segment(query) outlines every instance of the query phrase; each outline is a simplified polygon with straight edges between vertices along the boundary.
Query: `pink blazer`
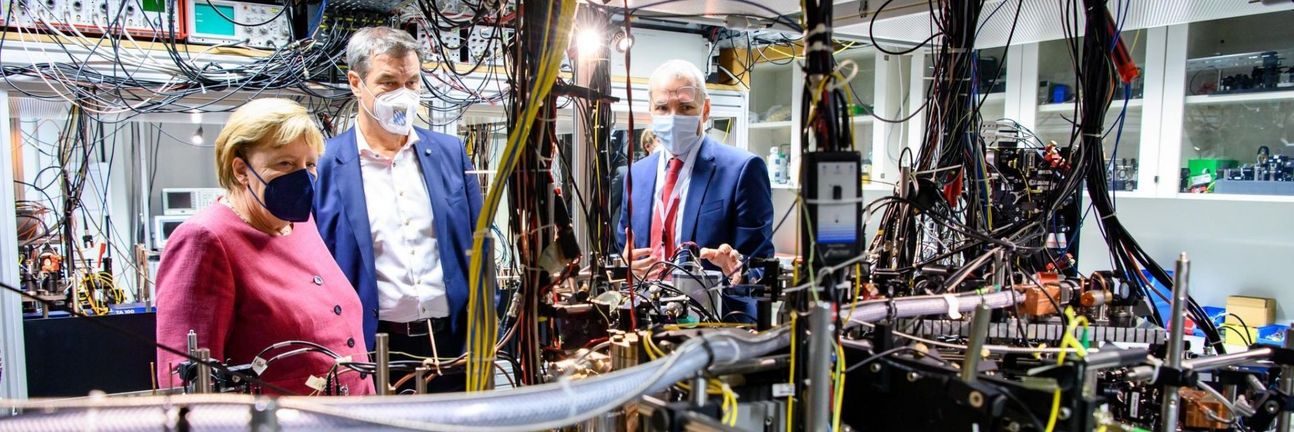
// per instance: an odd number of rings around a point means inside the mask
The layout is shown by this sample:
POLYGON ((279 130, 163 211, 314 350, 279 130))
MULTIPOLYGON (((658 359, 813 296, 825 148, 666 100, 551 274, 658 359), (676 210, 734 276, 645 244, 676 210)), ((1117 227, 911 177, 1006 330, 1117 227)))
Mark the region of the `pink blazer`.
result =
MULTIPOLYGON (((233 365, 248 364, 266 346, 286 340, 301 340, 320 344, 342 356, 351 356, 354 361, 368 361, 363 337, 361 307, 356 293, 322 242, 313 220, 296 224, 288 236, 270 236, 246 224, 227 206, 217 203, 180 225, 168 240, 157 275, 157 343, 184 351, 189 330, 197 331, 198 347, 211 349, 212 357, 233 365)), ((311 376, 326 377, 336 362, 325 354, 310 352, 270 363, 261 378, 299 395, 315 391, 305 384, 311 376)), ((374 394, 372 379, 345 368, 338 368, 339 380, 351 395, 374 394)), ((182 384, 170 371, 185 359, 158 349, 158 384, 164 388, 182 384)), ((270 351, 265 359, 300 346, 270 351)))

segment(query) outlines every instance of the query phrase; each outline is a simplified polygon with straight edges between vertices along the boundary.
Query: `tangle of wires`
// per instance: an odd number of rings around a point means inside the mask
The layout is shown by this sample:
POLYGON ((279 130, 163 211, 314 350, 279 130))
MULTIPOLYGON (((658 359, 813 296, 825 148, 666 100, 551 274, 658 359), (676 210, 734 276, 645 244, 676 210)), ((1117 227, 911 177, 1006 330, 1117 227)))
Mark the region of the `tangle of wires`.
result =
POLYGON ((119 233, 106 212, 109 202, 108 182, 112 177, 118 142, 140 139, 136 124, 112 124, 103 122, 73 104, 62 122, 47 119, 19 122, 23 160, 43 166, 39 171, 17 181, 25 198, 17 201, 21 278, 27 290, 61 295, 76 287, 69 300, 75 307, 82 307, 97 315, 108 314, 108 305, 126 302, 126 293, 114 274, 115 267, 123 274, 130 274, 135 270, 133 260, 128 259, 114 266, 113 257, 130 257, 133 238, 119 233), (56 139, 47 138, 56 124, 60 127, 56 139))
POLYGON ((409 6, 400 17, 400 22, 408 23, 429 55, 429 68, 424 68, 423 81, 430 94, 432 118, 427 123, 434 125, 449 124, 460 119, 468 107, 479 104, 495 105, 506 101, 512 88, 503 85, 509 72, 507 50, 513 42, 517 16, 512 4, 507 2, 458 1, 459 10, 448 11, 436 0, 418 0, 409 6))
MULTIPOLYGON (((18 16, 31 26, 16 26, 14 31, 0 35, 0 48, 22 49, 31 62, 25 65, 6 64, 0 73, 10 87, 29 97, 60 100, 83 106, 89 112, 100 114, 121 114, 123 121, 140 114, 230 110, 227 103, 249 96, 253 98, 272 90, 294 89, 304 96, 332 100, 348 98, 349 90, 330 85, 345 74, 340 65, 346 42, 356 27, 339 24, 323 25, 308 38, 284 45, 263 55, 254 51, 238 51, 233 55, 220 55, 242 43, 221 44, 194 52, 196 47, 176 42, 180 24, 175 0, 167 3, 167 13, 161 22, 149 22, 151 40, 136 40, 131 32, 111 30, 120 26, 128 8, 118 8, 96 32, 98 36, 90 36, 75 27, 56 25, 46 19, 46 2, 11 2, 3 13, 8 23, 18 16), (30 91, 12 81, 14 75, 34 78, 46 84, 44 91, 30 91), (94 64, 112 64, 111 70, 86 66, 94 64), (35 32, 50 34, 49 38, 36 37, 35 32)), ((138 10, 144 10, 140 0, 130 0, 138 10)))
POLYGON ((576 266, 566 258, 578 257, 578 248, 573 252, 567 247, 547 249, 562 232, 569 232, 569 218, 562 220, 558 211, 566 211, 560 197, 552 193, 552 178, 548 171, 555 145, 555 98, 551 92, 556 81, 574 17, 575 2, 520 2, 517 26, 517 42, 509 47, 513 72, 509 77, 513 100, 509 105, 509 136, 477 221, 469 272, 467 390, 486 390, 495 358, 498 324, 494 305, 494 286, 484 275, 487 230, 506 189, 515 215, 509 218, 521 274, 520 307, 514 324, 518 329, 515 352, 526 354, 518 358, 523 385, 537 382, 542 364, 538 357, 541 345, 538 306, 539 299, 576 266), (542 199, 554 205, 539 205, 542 199))
MULTIPOLYGON (((1102 144, 1105 114, 1114 99, 1121 78, 1127 86, 1132 79, 1126 75, 1120 78, 1119 70, 1125 69, 1128 57, 1126 45, 1119 37, 1119 31, 1104 2, 1085 0, 1086 36, 1083 43, 1078 89, 1081 110, 1079 127, 1084 169, 1085 184, 1117 273, 1138 288, 1142 296, 1157 295, 1166 299, 1162 293, 1157 293, 1151 279, 1172 290, 1174 281, 1156 261, 1148 255, 1117 217, 1109 189, 1102 144)), ((1221 353, 1225 352, 1219 332, 1196 301, 1192 298, 1188 303, 1188 310, 1195 321, 1200 323, 1208 344, 1221 353)), ((1164 325, 1156 310, 1152 316, 1156 324, 1164 325)))

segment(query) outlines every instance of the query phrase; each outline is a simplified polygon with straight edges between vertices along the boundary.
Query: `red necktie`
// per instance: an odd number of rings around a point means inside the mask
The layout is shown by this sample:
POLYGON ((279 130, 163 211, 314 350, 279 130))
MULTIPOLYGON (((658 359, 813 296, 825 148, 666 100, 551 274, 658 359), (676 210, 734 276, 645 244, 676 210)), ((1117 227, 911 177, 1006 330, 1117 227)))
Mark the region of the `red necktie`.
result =
POLYGON ((663 260, 672 259, 676 246, 674 227, 680 199, 673 197, 673 193, 684 162, 677 158, 670 158, 667 174, 661 193, 660 201, 662 205, 657 207, 654 212, 651 235, 652 249, 663 247, 659 251, 663 253, 659 258, 663 260))

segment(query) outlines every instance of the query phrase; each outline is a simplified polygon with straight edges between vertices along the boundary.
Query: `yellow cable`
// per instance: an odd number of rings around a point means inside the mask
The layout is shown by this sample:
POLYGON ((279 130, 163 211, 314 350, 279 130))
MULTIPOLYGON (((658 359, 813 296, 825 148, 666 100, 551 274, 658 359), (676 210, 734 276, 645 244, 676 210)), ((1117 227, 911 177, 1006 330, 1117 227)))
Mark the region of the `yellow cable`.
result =
POLYGON ((835 371, 836 379, 834 393, 833 422, 832 431, 840 431, 841 418, 841 414, 843 403, 843 393, 845 381, 845 358, 842 345, 838 341, 835 345, 837 357, 835 371))
MULTIPOLYGON (((1063 365, 1067 352, 1065 348, 1072 347, 1075 349, 1075 354, 1079 357, 1085 357, 1086 352, 1085 349, 1073 335, 1074 330, 1081 324, 1086 330, 1089 324, 1086 316, 1078 316, 1076 317, 1071 307, 1066 307, 1065 313, 1069 320, 1069 323, 1064 334, 1062 335, 1061 350, 1058 357, 1058 365, 1063 365)), ((1058 387, 1054 392, 1051 413, 1050 412, 1045 432, 1053 432, 1057 421, 1060 408, 1061 396, 1061 392, 1058 387)))
MULTIPOLYGON (((788 382, 794 387, 795 381, 796 337, 795 325, 799 314, 793 310, 790 315, 790 326, 792 330, 790 333, 789 377, 788 382)), ((786 431, 793 431, 794 395, 793 390, 787 397, 786 431)))
MULTIPOLYGON (((562 57, 562 51, 550 48, 568 46, 571 23, 576 4, 572 1, 566 1, 561 4, 556 27, 554 44, 547 44, 535 76, 535 89, 527 102, 522 121, 509 135, 503 159, 485 199, 484 207, 478 216, 474 234, 469 270, 468 337, 471 350, 467 367, 467 391, 483 391, 493 368, 494 349, 497 330, 497 317, 490 314, 493 305, 482 305, 493 298, 492 291, 493 285, 485 286, 481 275, 483 268, 484 242, 490 223, 497 211, 506 181, 516 166, 520 155, 523 151, 543 100, 552 89, 562 57)), ((548 17, 552 16, 552 3, 549 3, 548 17)))

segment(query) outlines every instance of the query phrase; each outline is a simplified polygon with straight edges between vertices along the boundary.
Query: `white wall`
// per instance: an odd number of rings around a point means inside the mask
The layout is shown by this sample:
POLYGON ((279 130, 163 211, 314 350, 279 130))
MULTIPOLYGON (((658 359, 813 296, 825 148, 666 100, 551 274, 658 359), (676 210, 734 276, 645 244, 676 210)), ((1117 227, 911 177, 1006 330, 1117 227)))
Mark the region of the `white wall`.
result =
MULTIPOLYGON (((1191 262, 1190 294, 1202 305, 1224 306, 1228 295, 1246 295, 1274 298, 1278 301, 1277 317, 1279 322, 1294 321, 1294 282, 1290 270, 1294 265, 1294 203, 1174 198, 1169 199, 1120 197, 1116 200, 1118 217, 1146 251, 1164 267, 1171 270, 1178 253, 1187 252, 1191 262)), ((1110 269, 1108 253, 1093 214, 1087 220, 1081 232, 1079 263, 1080 272, 1110 269)))
MULTIPOLYGON (((629 76, 648 78, 652 71, 663 62, 673 59, 680 59, 689 61, 705 71, 710 50, 709 44, 701 35, 642 29, 635 29, 632 34, 635 40, 634 45, 630 49, 631 59, 629 76)), ((611 72, 613 76, 625 76, 624 55, 614 50, 610 50, 611 72)))

